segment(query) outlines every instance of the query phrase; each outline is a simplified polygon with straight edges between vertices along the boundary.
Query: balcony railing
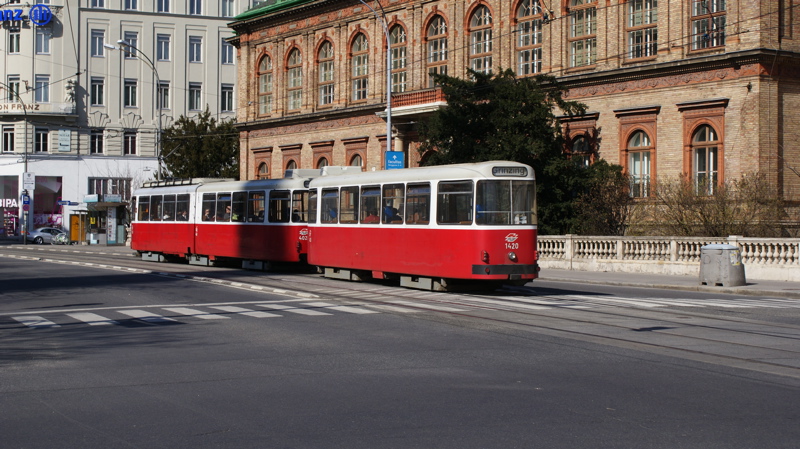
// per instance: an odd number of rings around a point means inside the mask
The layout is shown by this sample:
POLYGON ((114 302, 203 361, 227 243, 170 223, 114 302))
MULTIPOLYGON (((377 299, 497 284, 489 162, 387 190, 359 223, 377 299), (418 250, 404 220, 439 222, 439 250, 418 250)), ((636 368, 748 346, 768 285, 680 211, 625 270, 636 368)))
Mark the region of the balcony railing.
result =
POLYGON ((433 89, 420 90, 411 92, 397 93, 392 94, 392 107, 414 106, 441 102, 445 102, 445 96, 440 88, 431 88, 433 89))

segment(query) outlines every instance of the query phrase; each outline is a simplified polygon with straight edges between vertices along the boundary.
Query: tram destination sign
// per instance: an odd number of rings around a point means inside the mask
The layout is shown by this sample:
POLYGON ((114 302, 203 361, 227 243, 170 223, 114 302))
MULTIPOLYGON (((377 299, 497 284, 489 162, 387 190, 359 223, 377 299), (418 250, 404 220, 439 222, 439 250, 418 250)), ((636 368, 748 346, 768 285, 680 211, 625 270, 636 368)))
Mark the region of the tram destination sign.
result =
POLYGON ((528 177, 528 171, 526 167, 507 167, 499 166, 497 167, 492 167, 492 176, 501 176, 524 177, 528 177))

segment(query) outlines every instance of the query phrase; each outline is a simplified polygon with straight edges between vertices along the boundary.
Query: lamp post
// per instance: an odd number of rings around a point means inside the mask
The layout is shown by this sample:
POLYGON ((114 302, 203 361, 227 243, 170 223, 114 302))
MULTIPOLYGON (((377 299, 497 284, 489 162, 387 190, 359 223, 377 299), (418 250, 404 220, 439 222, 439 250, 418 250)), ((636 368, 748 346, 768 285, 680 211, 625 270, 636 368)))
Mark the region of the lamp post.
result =
POLYGON ((391 50, 391 41, 385 11, 380 3, 376 1, 381 10, 382 16, 379 16, 378 12, 363 0, 358 0, 364 5, 373 12, 377 20, 380 21, 384 31, 386 39, 386 52, 387 56, 386 63, 386 88, 387 92, 386 96, 387 126, 387 147, 386 151, 392 151, 392 122, 391 105, 392 85, 391 72, 392 68, 391 65, 392 61, 391 50))
MULTIPOLYGON (((28 125, 27 106, 16 90, 4 82, 0 82, 1 85, 15 96, 22 106, 24 117, 24 130, 23 148, 24 152, 23 161, 24 166, 23 173, 23 177, 28 171, 27 145, 28 131, 28 125)), ((23 245, 27 245, 27 240, 29 221, 29 211, 24 210, 24 204, 23 206, 23 210, 21 215, 23 219, 23 245)), ((22 196, 27 196, 27 189, 25 189, 23 184, 22 196)))
POLYGON ((139 60, 144 62, 152 71, 156 80, 156 85, 154 90, 155 94, 155 100, 154 105, 157 116, 157 132, 155 146, 157 159, 158 169, 156 173, 156 180, 160 180, 162 171, 161 162, 161 142, 162 126, 160 93, 161 83, 160 78, 155 65, 151 59, 146 54, 142 52, 136 47, 127 43, 125 40, 121 39, 117 41, 118 46, 105 43, 102 46, 114 50, 123 50, 120 46, 128 48, 128 53, 133 55, 139 60))

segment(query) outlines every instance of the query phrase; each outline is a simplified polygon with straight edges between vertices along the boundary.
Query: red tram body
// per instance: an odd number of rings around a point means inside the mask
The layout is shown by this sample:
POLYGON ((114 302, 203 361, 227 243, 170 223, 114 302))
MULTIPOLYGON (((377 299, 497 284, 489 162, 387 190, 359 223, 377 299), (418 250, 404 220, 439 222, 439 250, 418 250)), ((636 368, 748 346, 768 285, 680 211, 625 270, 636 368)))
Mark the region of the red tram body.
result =
POLYGON ((348 280, 399 279, 402 286, 444 291, 458 284, 523 284, 537 277, 535 181, 531 166, 503 161, 360 173, 357 167, 328 167, 318 170, 291 170, 284 179, 241 181, 200 179, 153 182, 135 192, 137 214, 132 224, 132 247, 146 260, 184 259, 194 264, 209 265, 220 259, 241 259, 243 268, 266 269, 273 262, 306 262, 319 267, 324 276, 348 280))
POLYGON ((326 277, 356 280, 367 278, 399 278, 402 286, 445 291, 456 283, 523 284, 539 276, 536 249, 535 181, 532 167, 512 162, 479 163, 383 171, 314 179, 310 182, 309 263, 320 267, 326 277))

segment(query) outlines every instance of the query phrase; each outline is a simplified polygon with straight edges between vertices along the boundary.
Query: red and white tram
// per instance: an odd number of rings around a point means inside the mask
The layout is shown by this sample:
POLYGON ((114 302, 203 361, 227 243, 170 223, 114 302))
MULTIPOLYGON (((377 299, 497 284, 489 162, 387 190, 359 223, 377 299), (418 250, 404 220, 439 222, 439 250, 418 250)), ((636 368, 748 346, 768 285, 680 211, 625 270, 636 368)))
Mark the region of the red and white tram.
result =
POLYGON ((146 260, 187 259, 191 264, 208 265, 219 259, 240 259, 244 268, 265 269, 272 262, 304 262, 307 250, 308 182, 315 176, 334 175, 359 168, 349 167, 328 167, 318 170, 288 170, 286 178, 280 179, 249 181, 236 181, 212 179, 171 180, 148 183, 134 193, 137 211, 132 226, 132 247, 146 260))
POLYGON ((536 243, 537 233, 534 172, 530 166, 512 162, 490 162, 404 169, 315 178, 310 181, 309 214, 309 243, 308 262, 321 268, 324 276, 350 280, 399 278, 402 286, 435 290, 448 290, 456 284, 524 284, 538 276, 536 243))

